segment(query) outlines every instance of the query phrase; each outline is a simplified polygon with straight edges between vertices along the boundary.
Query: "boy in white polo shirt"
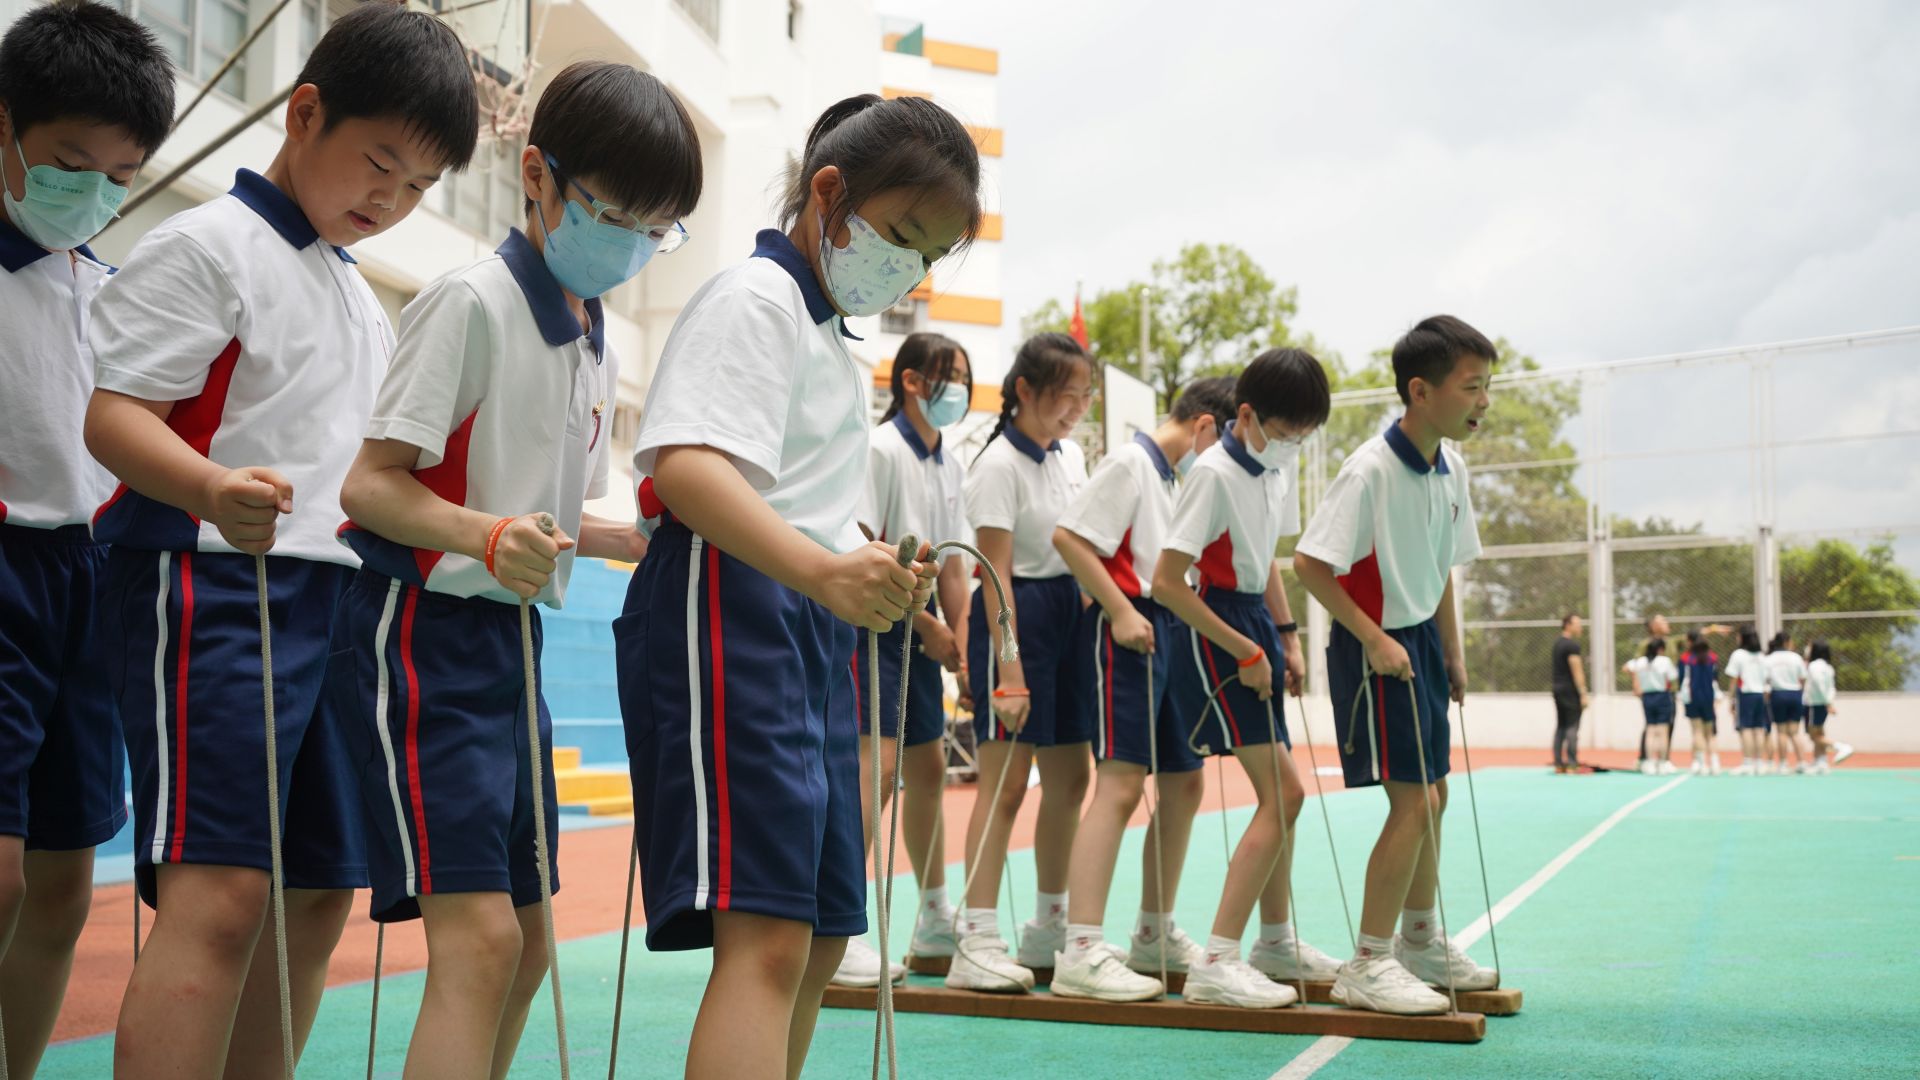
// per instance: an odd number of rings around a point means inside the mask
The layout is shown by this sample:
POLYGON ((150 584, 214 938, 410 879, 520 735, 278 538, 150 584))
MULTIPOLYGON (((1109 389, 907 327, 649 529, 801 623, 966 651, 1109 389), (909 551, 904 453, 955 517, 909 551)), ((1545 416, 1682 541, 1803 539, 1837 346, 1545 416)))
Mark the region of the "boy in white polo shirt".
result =
POLYGON ((1141 972, 1158 972, 1163 947, 1169 971, 1184 972, 1196 945, 1173 924, 1171 909, 1194 816, 1204 790, 1202 763, 1189 749, 1184 730, 1167 708, 1167 669, 1178 622, 1153 598, 1151 578, 1173 511, 1176 476, 1214 444, 1234 413, 1233 378, 1195 380, 1181 393, 1166 421, 1150 434, 1142 432, 1106 456, 1070 505, 1054 531, 1054 546, 1093 603, 1082 611, 1073 637, 1072 700, 1093 740, 1096 774, 1094 798, 1084 814, 1069 861, 1068 933, 1054 966, 1053 993, 1106 1000, 1142 1000, 1162 993, 1160 981, 1128 969, 1129 954, 1103 941, 1103 922, 1122 835, 1143 794, 1149 770, 1156 770, 1154 833, 1143 849, 1142 903, 1130 957, 1141 972))
POLYGON ((385 313, 344 248, 405 218, 444 170, 465 167, 478 136, 475 90, 465 48, 432 14, 371 2, 338 19, 312 51, 286 107, 286 141, 264 175, 241 169, 232 192, 170 218, 145 236, 94 305, 91 339, 98 369, 85 429, 88 447, 123 483, 94 519, 95 538, 110 542, 104 667, 117 695, 134 776, 138 889, 159 913, 125 996, 114 1050, 123 1075, 270 1075, 282 1065, 274 938, 263 930, 270 891, 261 640, 255 555, 264 555, 271 629, 295 1050, 313 1021, 331 952, 365 871, 354 789, 359 763, 349 760, 321 694, 334 613, 358 559, 335 541, 339 485, 358 446, 393 339, 385 313))
POLYGON ((1480 550, 1464 460, 1441 440, 1465 440, 1477 430, 1489 405, 1488 386, 1497 352, 1489 339, 1455 317, 1437 316, 1421 321, 1397 343, 1391 355, 1397 390, 1407 410, 1403 417, 1350 454, 1295 551, 1294 565, 1302 583, 1336 620, 1328 648, 1328 676, 1347 787, 1381 785, 1389 797, 1389 813, 1369 863, 1356 956, 1339 970, 1332 995, 1337 1003, 1403 1015, 1442 1012, 1450 999, 1427 986, 1490 989, 1498 978, 1440 935, 1436 909, 1439 852, 1428 843, 1429 816, 1444 813, 1449 755, 1448 700, 1462 701, 1468 686, 1450 571, 1476 557, 1480 550), (1402 932, 1390 940, 1397 918, 1402 932))
POLYGON ((1189 967, 1183 995, 1188 1001, 1251 1008, 1281 1007, 1296 1001, 1296 990, 1275 980, 1327 979, 1337 965, 1331 957, 1297 939, 1290 915, 1293 824, 1304 802, 1275 680, 1297 695, 1306 670, 1275 554, 1281 538, 1299 531, 1298 447, 1330 414, 1330 389, 1321 363, 1306 351, 1288 347, 1263 353, 1244 370, 1235 386, 1236 416, 1215 447, 1199 458, 1184 485, 1154 576, 1155 596, 1186 625, 1173 646, 1171 715, 1181 734, 1210 753, 1236 756, 1255 790, 1259 804, 1230 861, 1207 945, 1189 967), (1257 899, 1260 910, 1260 935, 1247 960, 1241 960, 1241 940, 1257 899), (1198 591, 1188 581, 1189 570, 1198 571, 1198 591))
POLYGON ((600 294, 635 275, 653 254, 677 248, 686 235, 676 220, 694 209, 702 184, 699 140, 687 111, 657 79, 624 64, 581 61, 555 75, 538 102, 521 162, 527 226, 510 232, 495 254, 430 285, 404 312, 398 346, 361 450, 342 491, 351 520, 341 535, 364 559, 335 635, 335 688, 360 723, 350 724, 358 759, 377 763, 361 776, 376 921, 424 918, 432 949, 407 1068, 463 1076, 502 1075, 511 1060, 532 999, 547 969, 532 821, 544 813, 549 837, 558 835, 547 710, 540 702, 544 790, 534 793, 529 769, 518 602, 523 598, 560 608, 574 556, 637 559, 633 524, 586 516, 582 504, 606 493, 610 458, 603 421, 618 386, 617 362, 607 345, 600 294), (540 511, 558 519, 551 537, 536 524, 540 511))
POLYGON ((0 396, 7 412, 0 430, 0 1007, 13 1075, 32 1075, 54 1024, 91 898, 94 849, 125 825, 124 750, 111 695, 97 674, 97 599, 108 552, 90 538, 87 520, 112 489, 112 479, 87 453, 80 433, 94 372, 87 336, 89 304, 111 271, 85 244, 112 219, 140 168, 172 126, 173 65, 146 27, 106 5, 63 0, 35 8, 15 21, 0 44, 0 168, 6 195, 0 230, 0 396))

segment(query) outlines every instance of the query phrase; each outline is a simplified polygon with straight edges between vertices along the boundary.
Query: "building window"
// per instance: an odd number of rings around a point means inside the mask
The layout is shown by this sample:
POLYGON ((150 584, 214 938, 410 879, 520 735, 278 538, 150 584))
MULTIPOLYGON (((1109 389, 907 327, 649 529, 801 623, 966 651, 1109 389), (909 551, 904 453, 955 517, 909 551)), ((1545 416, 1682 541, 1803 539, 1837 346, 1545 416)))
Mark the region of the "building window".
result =
POLYGON ((704 31, 709 38, 717 42, 720 35, 720 0, 674 0, 674 4, 704 31))
POLYGON ((882 333, 906 335, 924 329, 926 325, 926 306, 924 302, 908 297, 880 314, 882 333))
MULTIPOLYGON (((171 55, 179 71, 190 78, 203 79, 213 74, 247 35, 250 26, 245 0, 121 0, 121 8, 146 25, 171 55)), ((236 99, 244 98, 247 65, 243 56, 220 79, 215 88, 236 99)))
POLYGON ((521 143, 490 140, 479 145, 467 172, 449 173, 437 186, 445 191, 443 212, 469 231, 490 239, 503 238, 511 228, 521 227, 525 222, 524 196, 520 178, 520 156, 524 147, 521 143))

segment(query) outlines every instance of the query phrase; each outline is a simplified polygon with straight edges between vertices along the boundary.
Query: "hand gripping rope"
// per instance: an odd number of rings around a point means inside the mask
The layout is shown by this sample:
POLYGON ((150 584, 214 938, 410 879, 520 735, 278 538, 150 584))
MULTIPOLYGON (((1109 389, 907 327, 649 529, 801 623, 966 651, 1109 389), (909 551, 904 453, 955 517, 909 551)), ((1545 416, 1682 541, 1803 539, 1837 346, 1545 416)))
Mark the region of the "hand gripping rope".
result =
MULTIPOLYGON (((1269 731, 1269 744, 1275 789, 1273 804, 1280 833, 1281 854, 1276 857, 1276 864, 1283 859, 1292 843, 1281 790, 1280 747, 1278 736, 1278 721, 1270 696, 1264 703, 1269 731)), ((1241 681, 1240 672, 1234 672, 1212 687, 1195 723, 1188 736, 1188 745, 1199 757, 1211 756, 1211 746, 1195 742, 1209 712, 1221 717, 1219 696, 1229 684, 1241 681)), ((1301 935, 1298 930, 1297 897, 1291 881, 1292 861, 1287 859, 1289 919, 1297 925, 1293 937, 1297 990, 1297 1005, 1308 1001, 1300 949, 1301 935)), ((1226 843, 1225 816, 1224 764, 1219 769, 1222 806, 1223 840, 1227 861, 1231 862, 1230 845, 1226 843)), ((1342 906, 1346 905, 1343 883, 1341 884, 1342 906)))
MULTIPOLYGON (((544 795, 544 770, 538 726, 537 680, 533 648, 530 601, 522 596, 519 601, 519 622, 528 733, 528 753, 534 811, 535 852, 540 888, 542 920, 555 1015, 557 1043, 561 1078, 569 1080, 571 1074, 552 900, 552 886, 544 795)), ((368 1053, 367 1077, 374 1076, 380 973, 384 948, 384 923, 377 932, 368 1053)), ((558 525, 552 515, 544 512, 531 516, 542 533, 551 537, 558 525)), ((282 955, 283 1012, 285 999, 284 944, 282 955)), ((262 612, 265 617, 264 583, 262 587, 262 612)), ((624 938, 622 960, 624 969, 624 938)))

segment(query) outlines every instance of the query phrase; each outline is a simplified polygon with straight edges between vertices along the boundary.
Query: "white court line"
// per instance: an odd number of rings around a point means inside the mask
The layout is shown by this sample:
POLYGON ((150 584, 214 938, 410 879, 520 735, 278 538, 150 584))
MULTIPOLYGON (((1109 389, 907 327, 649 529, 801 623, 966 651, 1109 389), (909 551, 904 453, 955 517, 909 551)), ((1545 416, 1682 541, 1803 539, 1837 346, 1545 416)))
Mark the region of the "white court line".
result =
MULTIPOLYGON (((1625 804, 1539 870, 1530 878, 1498 902, 1490 913, 1483 914, 1452 939, 1463 950, 1475 943, 1495 925, 1507 917, 1577 857, 1633 812, 1690 779, 1691 775, 1683 775, 1625 804)), ((1323 1036, 1269 1078, 1269 1080, 1303 1080, 1310 1077, 1352 1043, 1351 1037, 1323 1036)))

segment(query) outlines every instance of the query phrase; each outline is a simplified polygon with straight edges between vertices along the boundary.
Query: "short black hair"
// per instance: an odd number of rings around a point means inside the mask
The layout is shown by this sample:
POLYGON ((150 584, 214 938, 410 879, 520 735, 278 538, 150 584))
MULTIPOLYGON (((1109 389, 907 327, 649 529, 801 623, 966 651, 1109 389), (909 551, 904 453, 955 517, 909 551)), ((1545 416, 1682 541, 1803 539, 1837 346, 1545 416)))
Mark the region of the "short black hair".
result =
POLYGON ((1739 648, 1746 651, 1756 653, 1761 651, 1761 640, 1758 632, 1753 626, 1743 626, 1739 632, 1739 648))
POLYGON ((172 129, 174 106, 174 67, 167 53, 144 25, 112 8, 89 0, 54 0, 28 11, 13 22, 0 42, 0 100, 7 107, 15 136, 40 123, 69 118, 125 129, 148 156, 161 145, 172 129))
POLYGON ((1791 647, 1792 641, 1792 635, 1783 629, 1775 634, 1768 643, 1768 652, 1774 652, 1791 647))
POLYGON ((1652 638, 1645 644, 1644 654, 1646 658, 1651 659, 1665 652, 1667 646, 1664 638, 1652 638))
POLYGON ((831 164, 841 171, 844 188, 835 205, 824 208, 828 225, 834 230, 866 199, 881 192, 901 188, 918 189, 930 197, 943 198, 965 215, 966 223, 955 249, 968 245, 977 234, 983 217, 980 195, 980 165, 978 149, 971 134, 952 114, 929 99, 911 96, 888 100, 874 94, 861 94, 841 100, 825 110, 809 131, 803 155, 788 172, 779 224, 790 228, 806 210, 813 176, 831 164))
POLYGON ((472 158, 479 132, 478 101, 471 55, 451 28, 431 13, 409 9, 395 0, 367 0, 333 23, 315 46, 294 85, 312 84, 318 89, 327 132, 346 119, 400 119, 408 133, 430 145, 443 169, 464 170, 472 158))
POLYGON ((1236 403, 1250 406, 1262 420, 1277 419, 1290 426, 1316 428, 1324 424, 1330 414, 1330 388, 1324 368, 1315 356, 1302 349, 1289 347, 1269 350, 1257 356, 1238 377, 1234 394, 1236 403))
POLYGON ((960 381, 971 399, 973 384, 970 359, 964 347, 948 336, 932 332, 922 331, 909 334, 896 351, 892 362, 890 381, 891 397, 880 423, 890 421, 900 410, 905 397, 904 376, 909 371, 920 373, 931 383, 933 392, 937 394, 954 381, 954 370, 963 357, 969 360, 966 378, 960 381))
POLYGON ((1486 336, 1462 320, 1449 315, 1437 315, 1422 320, 1397 341, 1392 351, 1392 365, 1397 393, 1404 404, 1411 404, 1410 383, 1415 377, 1437 387, 1449 376, 1462 355, 1484 358, 1491 363, 1498 360, 1497 349, 1486 336))
POLYGON ((1569 613, 1564 615, 1561 624, 1563 630, 1569 627, 1572 621, 1579 617, 1578 613, 1569 613))
POLYGON ((1830 645, 1825 639, 1815 639, 1811 642, 1809 661, 1827 661, 1830 665, 1832 661, 1830 645))
POLYGON ((1202 415, 1214 416, 1217 430, 1224 431, 1228 422, 1232 421, 1237 405, 1235 396, 1236 380, 1230 375, 1193 380, 1184 388, 1171 409, 1171 419, 1180 422, 1190 421, 1202 415))
POLYGON ((580 61, 561 70, 542 93, 532 119, 527 141, 557 162, 556 181, 595 179, 594 196, 637 215, 681 217, 693 211, 703 188, 703 166, 698 133, 686 108, 656 77, 620 62, 580 61))

